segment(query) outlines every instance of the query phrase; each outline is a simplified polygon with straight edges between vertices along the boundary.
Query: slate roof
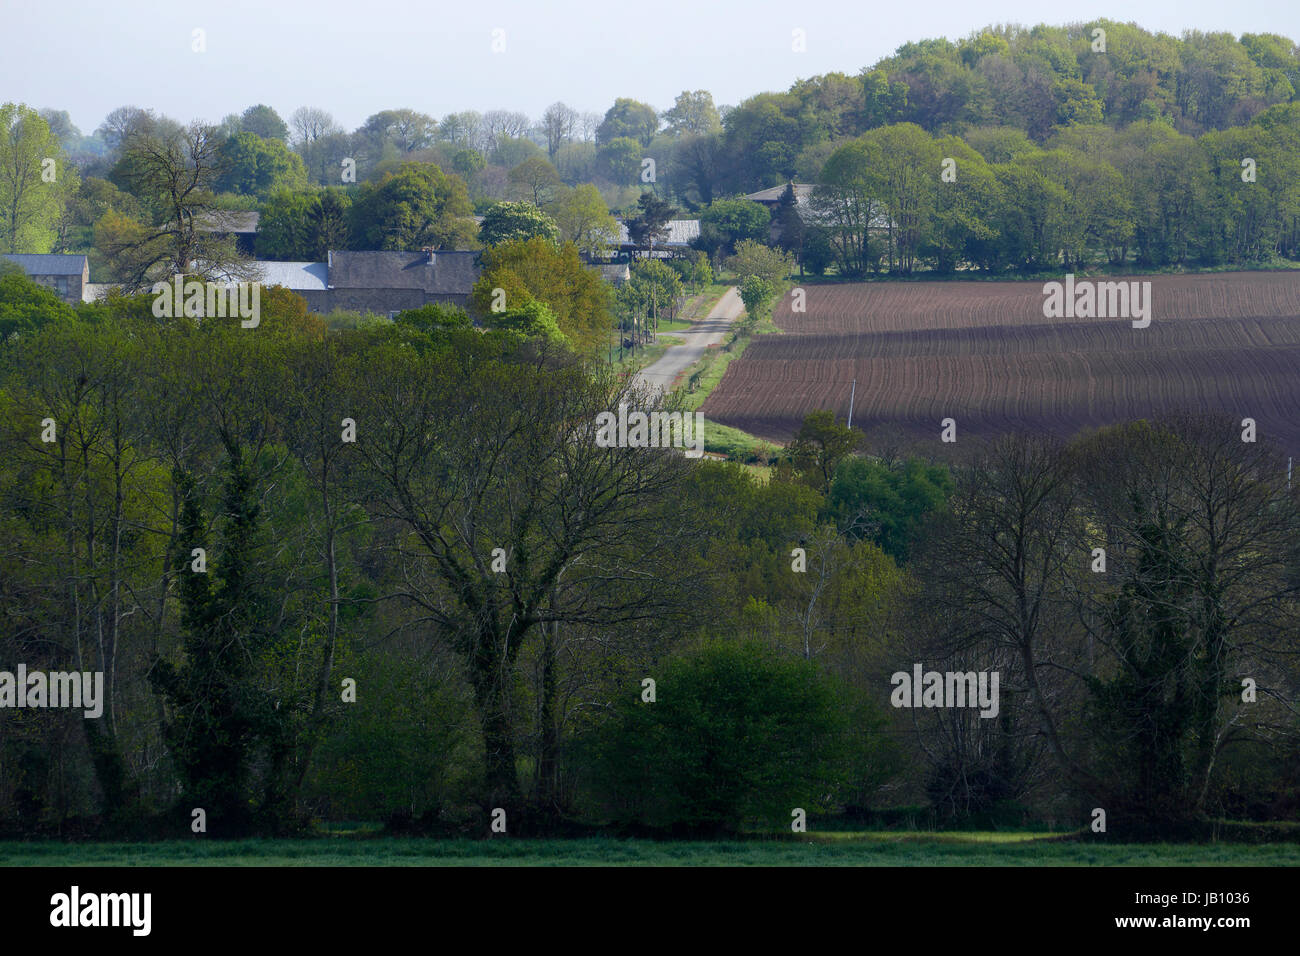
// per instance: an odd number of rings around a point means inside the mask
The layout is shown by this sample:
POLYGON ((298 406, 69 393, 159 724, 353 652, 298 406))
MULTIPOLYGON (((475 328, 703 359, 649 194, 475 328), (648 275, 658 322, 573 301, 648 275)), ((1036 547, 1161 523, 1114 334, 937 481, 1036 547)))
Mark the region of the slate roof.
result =
POLYGON ((476 252, 468 251, 410 252, 385 251, 330 251, 328 255, 328 284, 333 289, 415 289, 438 295, 468 295, 479 272, 476 252))
MULTIPOLYGON (((778 203, 785 190, 787 183, 776 186, 746 195, 744 198, 761 203, 778 203)), ((796 201, 806 200, 811 194, 814 188, 814 184, 794 183, 794 189, 796 201)))
POLYGON ((49 276, 53 275, 72 276, 82 276, 87 266, 87 257, 83 255, 45 254, 6 254, 2 257, 17 264, 29 275, 49 276))

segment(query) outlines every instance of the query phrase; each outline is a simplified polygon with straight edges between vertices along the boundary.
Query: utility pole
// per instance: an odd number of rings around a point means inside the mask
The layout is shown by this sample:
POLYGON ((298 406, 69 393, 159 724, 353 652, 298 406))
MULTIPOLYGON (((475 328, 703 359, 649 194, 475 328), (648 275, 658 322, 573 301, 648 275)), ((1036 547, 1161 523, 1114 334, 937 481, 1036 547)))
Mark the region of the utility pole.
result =
POLYGON ((852 384, 850 406, 847 423, 847 427, 852 428, 852 419, 856 388, 856 378, 854 378, 852 384))

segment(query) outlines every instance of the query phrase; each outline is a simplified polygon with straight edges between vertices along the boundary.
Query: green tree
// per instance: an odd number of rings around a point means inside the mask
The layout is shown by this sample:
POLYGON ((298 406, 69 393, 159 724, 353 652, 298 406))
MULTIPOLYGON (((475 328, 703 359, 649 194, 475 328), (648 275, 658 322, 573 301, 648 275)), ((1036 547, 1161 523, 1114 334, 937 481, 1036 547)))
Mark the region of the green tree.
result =
POLYGON ((700 233, 696 245, 716 260, 734 254, 737 243, 743 240, 765 241, 767 237, 770 218, 767 210, 760 204, 744 198, 718 199, 700 214, 700 233))
POLYGON ((560 177, 554 166, 545 157, 537 156, 525 160, 510 170, 509 181, 521 200, 527 200, 539 208, 547 206, 554 201, 557 190, 562 184, 560 177))
POLYGON ((617 139, 626 137, 635 141, 642 147, 648 147, 658 128, 659 120, 654 109, 648 105, 629 98, 617 98, 614 104, 606 113, 596 132, 597 144, 608 144, 617 139))
POLYGON ((539 338, 544 339, 553 345, 567 346, 567 340, 559 327, 555 314, 545 304, 534 299, 512 308, 499 312, 489 312, 483 319, 483 323, 486 328, 505 330, 516 334, 523 338, 539 338))
POLYGON ((787 449, 787 454, 795 469, 807 484, 824 495, 828 492, 840 462, 858 448, 864 438, 861 432, 838 422, 831 410, 816 410, 806 415, 787 449))
POLYGON ((494 246, 506 241, 521 241, 537 237, 552 242, 557 242, 560 234, 557 222, 530 201, 517 202, 497 202, 488 210, 479 226, 479 241, 488 246, 494 246))
POLYGON ((757 275, 747 275, 740 284, 739 293, 747 314, 752 321, 758 319, 770 303, 775 293, 771 283, 757 275))
POLYGON ((320 198, 315 192, 282 190, 274 192, 261 208, 255 245, 258 257, 264 259, 294 261, 311 260, 315 250, 312 215, 319 208, 320 198))
POLYGON ((642 192, 637 201, 638 214, 627 222, 629 238, 637 249, 652 250, 655 245, 664 243, 668 238, 667 223, 677 214, 678 210, 669 202, 661 199, 651 192, 642 192))
POLYGON ((0 106, 0 249, 9 253, 30 252, 47 252, 53 244, 65 201, 76 192, 78 181, 76 170, 66 164, 60 142, 43 118, 34 110, 21 104, 6 103, 0 106))
POLYGON ((377 183, 364 183, 358 191, 352 206, 352 232, 355 248, 390 250, 464 248, 473 244, 476 229, 465 184, 458 176, 444 174, 436 165, 424 163, 403 163, 398 172, 385 174, 377 183))
POLYGON ((954 487, 950 471, 943 465, 928 465, 918 459, 908 459, 899 466, 891 468, 872 460, 851 456, 838 461, 827 496, 826 509, 845 533, 870 538, 885 552, 899 561, 907 560, 912 542, 917 539, 928 516, 944 509, 954 487))
POLYGON ((596 779, 606 812, 616 824, 639 824, 682 834, 733 833, 748 824, 776 830, 789 824, 791 808, 820 809, 825 795, 835 790, 842 770, 836 768, 843 753, 846 718, 837 689, 810 662, 779 655, 755 643, 735 644, 716 641, 663 664, 656 685, 656 703, 646 704, 630 691, 616 709, 612 722, 601 730, 596 750, 596 779))
POLYGON ((276 189, 301 189, 306 186, 306 171, 301 158, 290 150, 281 139, 264 139, 251 132, 241 132, 222 146, 222 161, 225 168, 215 184, 216 190, 266 198, 276 189))
POLYGON ((774 292, 791 272, 792 264, 790 258, 784 252, 751 240, 742 240, 736 244, 735 254, 726 261, 727 268, 733 271, 741 280, 751 277, 762 279, 774 292))
POLYGON ((559 228, 562 241, 574 243, 582 254, 590 258, 601 257, 618 238, 619 230, 597 188, 589 183, 560 191, 552 207, 551 212, 559 228))
POLYGON ((487 248, 481 256, 482 270, 470 296, 471 312, 482 319, 490 315, 496 298, 495 289, 503 289, 508 310, 534 299, 546 304, 555 315, 559 327, 574 349, 583 354, 590 354, 593 349, 604 344, 611 322, 608 285, 595 272, 584 265, 575 246, 569 242, 558 246, 547 239, 534 238, 522 241, 509 241, 487 248))
POLYGON ((616 185, 628 185, 636 182, 639 176, 644 149, 642 145, 633 138, 621 136, 604 142, 597 147, 596 159, 603 174, 616 185))
POLYGON ((711 93, 705 89, 704 90, 684 91, 677 96, 673 107, 664 113, 663 119, 670 133, 676 136, 710 134, 721 130, 721 121, 711 93))
POLYGON ((284 142, 288 140, 289 127, 273 108, 264 104, 257 104, 246 109, 240 117, 240 130, 257 136, 263 139, 272 139, 284 142))
POLYGON ((144 207, 145 222, 108 212, 95 227, 95 244, 104 254, 111 277, 129 290, 138 291, 174 274, 252 278, 245 258, 239 254, 233 238, 204 228, 218 208, 214 192, 228 161, 215 127, 193 124, 180 132, 131 132, 123 142, 121 156, 109 178, 120 179, 144 207))

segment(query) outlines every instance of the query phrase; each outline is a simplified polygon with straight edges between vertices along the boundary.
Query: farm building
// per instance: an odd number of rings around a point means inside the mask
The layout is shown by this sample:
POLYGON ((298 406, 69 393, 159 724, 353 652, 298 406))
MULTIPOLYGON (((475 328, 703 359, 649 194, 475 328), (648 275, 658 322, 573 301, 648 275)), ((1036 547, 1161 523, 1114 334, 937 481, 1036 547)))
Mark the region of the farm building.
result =
POLYGON ((36 254, 7 254, 0 257, 18 265, 28 277, 37 283, 51 289, 64 301, 70 304, 82 302, 87 295, 89 282, 89 265, 86 255, 36 254))
POLYGON ((322 313, 337 310, 390 314, 432 303, 448 303, 464 307, 480 271, 476 251, 329 251, 325 262, 259 260, 254 263, 261 283, 266 286, 277 285, 301 295, 312 312, 322 313))

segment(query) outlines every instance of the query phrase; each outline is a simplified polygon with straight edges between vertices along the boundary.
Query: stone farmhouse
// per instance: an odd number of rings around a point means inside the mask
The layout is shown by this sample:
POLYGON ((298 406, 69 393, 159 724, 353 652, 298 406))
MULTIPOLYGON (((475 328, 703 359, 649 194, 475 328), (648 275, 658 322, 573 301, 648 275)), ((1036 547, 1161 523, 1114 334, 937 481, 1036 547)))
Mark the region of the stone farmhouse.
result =
POLYGON ((89 263, 86 255, 46 254, 7 254, 0 257, 18 265, 31 280, 52 290, 66 303, 75 304, 93 299, 89 281, 89 263))

